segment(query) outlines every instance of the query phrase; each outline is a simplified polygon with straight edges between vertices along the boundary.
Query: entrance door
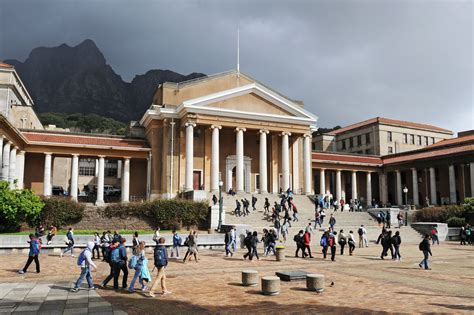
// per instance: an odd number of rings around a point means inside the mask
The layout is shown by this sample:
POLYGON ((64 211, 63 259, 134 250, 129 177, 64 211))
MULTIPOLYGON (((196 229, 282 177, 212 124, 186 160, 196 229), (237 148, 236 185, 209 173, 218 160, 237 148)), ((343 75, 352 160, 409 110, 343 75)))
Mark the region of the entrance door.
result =
POLYGON ((193 171, 193 189, 196 190, 200 190, 201 186, 201 176, 200 171, 193 171))

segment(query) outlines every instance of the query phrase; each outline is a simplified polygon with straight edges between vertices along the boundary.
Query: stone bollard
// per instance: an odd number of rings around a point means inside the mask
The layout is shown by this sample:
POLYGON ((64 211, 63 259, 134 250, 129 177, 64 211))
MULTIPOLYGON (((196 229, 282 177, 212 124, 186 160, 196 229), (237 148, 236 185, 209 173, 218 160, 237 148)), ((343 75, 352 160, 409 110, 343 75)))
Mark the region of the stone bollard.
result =
POLYGON ((264 276, 266 277, 262 277, 261 281, 262 289, 262 293, 265 295, 278 295, 280 292, 280 278, 275 276, 264 276))
POLYGON ((285 258, 285 247, 283 246, 276 246, 276 260, 279 261, 283 261, 285 258))
POLYGON ((242 285, 245 286, 256 286, 258 282, 258 271, 254 270, 243 270, 242 273, 242 285))
POLYGON ((320 274, 308 274, 306 277, 306 286, 309 291, 315 291, 319 293, 323 292, 324 290, 324 275, 320 274))

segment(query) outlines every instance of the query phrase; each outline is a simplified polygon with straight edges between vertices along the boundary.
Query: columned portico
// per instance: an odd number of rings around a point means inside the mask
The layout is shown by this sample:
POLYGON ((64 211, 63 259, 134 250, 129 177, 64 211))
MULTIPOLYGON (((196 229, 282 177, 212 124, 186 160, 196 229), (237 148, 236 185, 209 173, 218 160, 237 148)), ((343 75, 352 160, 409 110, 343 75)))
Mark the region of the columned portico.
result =
POLYGON ((399 206, 403 205, 402 187, 401 174, 399 170, 396 170, 396 192, 397 200, 396 198, 397 204, 399 206))
POLYGON ((305 134, 304 136, 303 149, 303 162, 304 184, 304 193, 307 195, 311 194, 312 189, 311 186, 312 171, 311 164, 312 160, 311 153, 311 135, 309 134, 305 134))
POLYGON ((289 156, 289 136, 292 134, 288 132, 283 132, 282 135, 282 188, 285 192, 290 186, 290 175, 289 156))
POLYGON ((125 203, 129 202, 130 196, 129 198, 130 192, 130 159, 131 158, 127 157, 123 159, 123 166, 122 183, 121 200, 124 204, 125 203))
POLYGON ((105 205, 104 204, 104 186, 105 166, 105 156, 99 156, 98 167, 97 191, 97 194, 96 205, 101 206, 105 205))
POLYGON ((371 203, 372 199, 372 185, 371 176, 371 172, 367 172, 366 185, 367 198, 366 202, 368 207, 371 203))
POLYGON ((78 154, 74 154, 72 155, 71 178, 71 187, 70 191, 71 197, 72 200, 77 201, 78 199, 78 186, 79 166, 79 156, 78 154))
POLYGON ((52 158, 52 153, 45 153, 44 171, 43 182, 43 195, 46 196, 50 196, 52 193, 52 182, 51 178, 52 158))
POLYGON ((9 174, 9 178, 8 178, 10 186, 10 189, 14 189, 15 188, 16 172, 16 161, 17 149, 18 148, 14 147, 10 150, 10 155, 9 174))
POLYGON ((236 192, 239 193, 243 193, 244 191, 244 143, 243 132, 247 130, 244 128, 236 128, 236 192))
POLYGON ((9 170, 10 158, 10 154, 11 142, 7 140, 4 146, 3 147, 2 169, 2 175, 1 179, 5 181, 8 181, 9 179, 9 170))
POLYGON ((449 168, 449 189, 450 203, 455 204, 457 203, 456 188, 456 181, 455 176, 454 165, 449 165, 448 170, 449 168))
POLYGON ((419 205, 419 196, 418 179, 417 168, 412 168, 412 173, 413 199, 413 204, 415 205, 419 205))
POLYGON ((259 160, 259 164, 260 184, 260 193, 267 193, 268 191, 267 176, 267 138, 268 130, 261 130, 259 131, 260 135, 260 139, 259 160))
POLYGON ((430 202, 432 205, 436 205, 437 203, 437 196, 436 179, 435 170, 432 166, 430 169, 429 167, 430 181, 430 202))
POLYGON ((325 195, 326 194, 325 179, 325 169, 320 169, 320 193, 321 195, 325 195))
POLYGON ((352 178, 351 182, 352 194, 352 198, 353 200, 358 199, 357 182, 357 173, 356 171, 352 171, 352 178))
POLYGON ((339 201, 342 199, 341 179, 341 170, 337 170, 336 173, 336 200, 339 201))
POLYGON ((19 151, 17 154, 16 158, 16 162, 17 186, 18 189, 23 189, 24 187, 24 176, 25 156, 25 151, 19 151))
POLYGON ((213 125, 211 126, 212 132, 212 137, 211 170, 211 191, 216 192, 219 190, 219 131, 222 127, 217 125, 213 125))
POLYGON ((189 122, 185 124, 186 130, 186 149, 185 180, 185 185, 184 189, 187 191, 193 190, 193 176, 194 144, 194 128, 197 124, 189 122))

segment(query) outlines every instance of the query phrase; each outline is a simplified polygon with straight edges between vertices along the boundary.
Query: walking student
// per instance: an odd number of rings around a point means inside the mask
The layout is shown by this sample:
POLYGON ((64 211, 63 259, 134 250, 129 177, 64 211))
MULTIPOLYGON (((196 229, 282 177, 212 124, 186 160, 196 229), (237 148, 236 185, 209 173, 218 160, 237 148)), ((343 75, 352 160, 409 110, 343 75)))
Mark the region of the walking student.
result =
MULTIPOLYGON (((103 255, 105 261, 109 264, 110 268, 110 272, 108 276, 104 280, 101 284, 101 287, 106 288, 107 285, 109 281, 110 281, 114 278, 115 270, 115 266, 113 261, 112 260, 112 256, 117 257, 119 256, 118 249, 118 248, 120 244, 118 241, 112 241, 112 244, 111 244, 105 248, 103 255)), ((117 287, 114 289, 118 289, 118 285, 117 287)), ((114 259, 117 260, 117 258, 114 259)))
POLYGON ((392 236, 391 241, 391 242, 394 248, 394 252, 393 259, 396 260, 401 260, 400 249, 401 241, 400 232, 398 231, 396 231, 394 236, 392 236))
POLYGON ((307 230, 304 234, 303 239, 304 245, 303 254, 305 258, 305 252, 306 250, 310 258, 313 258, 310 247, 311 239, 311 235, 309 231, 307 230))
POLYGON ((18 271, 19 274, 23 274, 26 273, 28 268, 33 261, 35 262, 36 268, 36 272, 40 274, 40 266, 39 257, 41 246, 40 242, 39 242, 38 238, 36 238, 34 234, 29 234, 29 243, 30 245, 28 257, 27 261, 23 269, 18 271))
POLYGON ((422 261, 419 263, 419 267, 422 268, 424 267, 425 270, 431 270, 431 268, 429 266, 428 260, 429 256, 432 256, 430 241, 430 237, 429 234, 426 234, 423 239, 421 243, 419 245, 419 250, 423 252, 424 257, 422 261))
POLYGON ((198 258, 197 241, 197 236, 196 231, 190 231, 190 233, 187 238, 184 244, 188 246, 188 249, 183 260, 183 263, 186 263, 186 260, 189 254, 189 260, 187 261, 190 261, 192 256, 194 256, 196 263, 198 262, 198 258))
POLYGON ((125 244, 127 239, 123 238, 122 237, 119 247, 112 252, 112 256, 111 260, 114 265, 114 289, 117 290, 118 288, 118 283, 121 270, 123 272, 122 287, 123 289, 127 289, 128 270, 127 265, 127 256, 125 244))
POLYGON ((135 273, 130 284, 128 291, 131 293, 135 293, 135 284, 138 279, 141 286, 142 293, 146 291, 146 287, 141 276, 142 273, 143 263, 145 259, 145 242, 141 241, 133 250, 133 255, 129 261, 129 268, 135 270, 135 273))
POLYGON ((74 228, 70 227, 66 235, 66 245, 67 245, 66 249, 62 252, 60 254, 61 259, 65 253, 69 251, 71 252, 71 257, 76 257, 73 255, 74 245, 74 236, 73 229, 74 228))
POLYGON ((95 259, 95 253, 97 253, 97 259, 100 259, 100 252, 99 250, 101 246, 101 239, 98 232, 95 232, 94 241, 94 246, 92 254, 92 258, 95 259))
MULTIPOLYGON (((164 245, 165 241, 165 238, 161 237, 158 241, 154 251, 154 264, 157 269, 157 276, 150 288, 149 295, 151 297, 155 297, 155 291, 157 287, 161 283, 162 295, 171 294, 171 291, 168 291, 166 287, 166 278, 165 269, 168 264, 168 260, 167 253, 166 249, 164 245)), ((197 257, 196 260, 197 262, 197 257)))
POLYGON ((325 231, 321 237, 320 244, 322 248, 323 258, 326 259, 328 246, 329 240, 329 232, 327 231, 325 231))
POLYGON ((85 277, 86 279, 90 290, 95 290, 91 273, 91 267, 97 270, 97 266, 93 263, 92 258, 92 251, 94 250, 95 244, 93 241, 89 241, 86 248, 81 252, 78 258, 77 264, 81 267, 81 273, 75 284, 74 288, 70 291, 74 292, 78 291, 85 277))
POLYGON ((50 245, 52 242, 52 240, 57 233, 57 228, 54 226, 50 226, 47 237, 47 245, 50 245))
POLYGON ((348 240, 349 251, 349 255, 352 256, 355 249, 356 245, 352 229, 349 233, 348 240))
POLYGON ((300 249, 302 253, 302 258, 305 258, 306 254, 305 253, 305 249, 303 237, 304 233, 303 230, 300 230, 299 233, 294 236, 293 240, 295 241, 297 248, 295 253, 295 257, 300 257, 298 256, 300 249))
POLYGON ((338 243, 340 246, 340 255, 344 255, 344 249, 347 242, 346 236, 345 235, 342 229, 341 229, 338 235, 338 243))
POLYGON ((171 253, 171 257, 174 257, 174 254, 176 254, 176 258, 178 259, 180 258, 179 247, 180 247, 182 243, 182 239, 180 235, 175 230, 172 231, 173 235, 173 245, 171 253))

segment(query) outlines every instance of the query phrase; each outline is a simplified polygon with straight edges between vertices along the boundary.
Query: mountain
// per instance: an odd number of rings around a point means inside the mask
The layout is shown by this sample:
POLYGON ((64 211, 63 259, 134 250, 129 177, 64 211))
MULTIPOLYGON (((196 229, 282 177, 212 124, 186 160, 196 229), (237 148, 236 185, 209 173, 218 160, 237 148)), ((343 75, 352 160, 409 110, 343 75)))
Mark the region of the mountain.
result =
POLYGON ((103 54, 92 40, 88 39, 76 46, 72 47, 65 44, 55 47, 39 47, 32 50, 28 58, 23 62, 15 60, 5 60, 4 62, 13 65, 25 84, 35 103, 35 108, 39 113, 46 112, 95 114, 116 119, 124 122, 139 119, 151 104, 154 92, 158 84, 165 82, 180 82, 204 76, 202 73, 192 73, 188 75, 184 75, 168 70, 151 70, 142 75, 136 75, 132 82, 125 82, 107 63, 103 54))

